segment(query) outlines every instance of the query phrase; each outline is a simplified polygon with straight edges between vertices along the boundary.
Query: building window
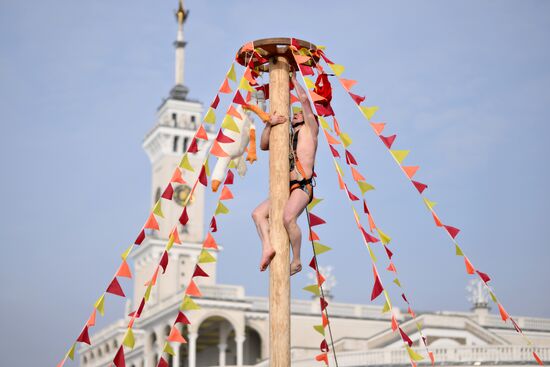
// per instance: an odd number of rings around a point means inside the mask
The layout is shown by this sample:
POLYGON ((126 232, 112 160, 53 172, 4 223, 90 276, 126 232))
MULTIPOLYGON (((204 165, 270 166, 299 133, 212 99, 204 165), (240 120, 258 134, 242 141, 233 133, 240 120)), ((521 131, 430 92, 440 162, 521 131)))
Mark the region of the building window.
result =
POLYGON ((172 119, 174 128, 175 127, 177 127, 177 115, 176 113, 172 113, 172 119))
POLYGON ((173 145, 173 152, 177 152, 178 150, 179 136, 174 136, 173 145))
POLYGON ((161 196, 161 188, 159 188, 161 187, 157 188, 155 195, 155 203, 158 202, 161 196))
POLYGON ((188 137, 185 137, 183 143, 183 153, 185 153, 187 151, 189 139, 188 137))

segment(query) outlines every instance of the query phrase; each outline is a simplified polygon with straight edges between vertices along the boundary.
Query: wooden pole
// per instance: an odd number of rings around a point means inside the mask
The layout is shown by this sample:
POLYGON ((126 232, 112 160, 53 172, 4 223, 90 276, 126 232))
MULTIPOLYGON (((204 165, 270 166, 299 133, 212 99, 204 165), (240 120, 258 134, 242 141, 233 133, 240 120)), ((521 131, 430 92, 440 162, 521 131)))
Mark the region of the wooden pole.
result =
POLYGON ((290 105, 289 84, 289 61, 283 56, 273 56, 269 61, 270 82, 269 86, 270 114, 276 113, 287 118, 286 123, 275 126, 271 129, 269 142, 270 190, 270 243, 276 251, 276 255, 270 265, 270 291, 269 295, 270 335, 270 367, 290 367, 290 262, 289 253, 290 249, 288 236, 283 223, 283 210, 289 196, 289 109, 290 105))

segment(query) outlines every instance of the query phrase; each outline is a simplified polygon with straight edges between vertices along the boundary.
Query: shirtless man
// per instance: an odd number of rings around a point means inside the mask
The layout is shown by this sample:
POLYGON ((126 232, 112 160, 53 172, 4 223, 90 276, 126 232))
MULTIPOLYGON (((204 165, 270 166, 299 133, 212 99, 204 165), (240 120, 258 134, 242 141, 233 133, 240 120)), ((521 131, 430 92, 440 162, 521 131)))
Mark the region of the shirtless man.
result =
MULTIPOLYGON (((297 219, 313 198, 313 190, 312 181, 314 164, 318 140, 319 127, 305 90, 299 85, 293 72, 291 79, 297 92, 299 100, 302 106, 302 111, 294 113, 291 123, 292 129, 290 136, 290 196, 285 206, 283 214, 283 221, 290 240, 293 256, 290 266, 290 274, 293 275, 302 269, 300 254, 302 235, 301 231, 297 223, 297 219)), ((275 251, 269 241, 269 220, 270 202, 268 198, 253 211, 252 216, 262 243, 262 256, 260 264, 260 271, 265 271, 275 255, 275 251)), ((260 147, 264 151, 269 149, 269 139, 271 127, 286 122, 286 118, 282 116, 272 115, 266 124, 261 136, 260 147)))

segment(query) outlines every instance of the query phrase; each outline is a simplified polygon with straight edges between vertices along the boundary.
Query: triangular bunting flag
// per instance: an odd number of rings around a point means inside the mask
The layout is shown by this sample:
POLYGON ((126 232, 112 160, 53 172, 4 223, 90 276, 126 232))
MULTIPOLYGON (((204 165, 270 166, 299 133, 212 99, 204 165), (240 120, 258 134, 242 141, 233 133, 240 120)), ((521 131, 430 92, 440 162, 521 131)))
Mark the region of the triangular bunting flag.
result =
POLYGON ((327 139, 329 144, 332 145, 336 145, 340 144, 340 141, 339 141, 327 132, 327 130, 323 130, 327 139))
POLYGON ((216 116, 213 108, 209 108, 203 119, 204 122, 211 124, 215 124, 216 120, 216 116))
POLYGON ((310 211, 319 203, 324 199, 314 197, 310 203, 307 206, 308 211, 310 211))
POLYGON ((195 136, 197 139, 208 140, 208 137, 205 129, 204 128, 202 123, 197 131, 195 136))
POLYGON ((227 94, 232 92, 232 90, 230 86, 227 78, 225 78, 223 83, 219 90, 219 93, 227 94))
POLYGON ((505 321, 510 317, 504 308, 500 303, 497 303, 498 308, 501 316, 502 320, 505 321))
POLYGON ((460 231, 459 229, 448 225, 444 225, 444 227, 452 238, 454 239, 458 234, 460 231))
POLYGON ((219 158, 225 157, 229 157, 228 153, 225 152, 218 142, 219 141, 214 141, 211 149, 210 154, 219 158))
POLYGON ((144 228, 147 229, 159 230, 159 225, 153 213, 152 212, 144 225, 144 228))
POLYGON ((187 207, 185 207, 180 216, 179 221, 184 227, 188 222, 189 220, 189 217, 187 213, 187 207))
POLYGON ((316 241, 320 240, 319 236, 310 228, 309 241, 316 241))
POLYGON ((170 236, 173 242, 177 244, 181 244, 181 239, 180 241, 177 225, 175 225, 171 232, 170 236))
POLYGON ((364 96, 360 96, 350 92, 348 92, 351 97, 357 105, 359 105, 364 101, 366 97, 364 96))
POLYGON ((181 160, 179 166, 180 167, 187 170, 187 171, 194 172, 194 170, 189 161, 188 155, 186 154, 185 153, 181 160))
POLYGON ((187 343, 187 342, 178 329, 175 325, 172 327, 168 337, 167 340, 171 342, 183 343, 187 343))
POLYGON ((91 345, 91 344, 88 331, 88 325, 86 325, 79 336, 78 335, 77 341, 83 343, 87 343, 85 344, 91 345))
POLYGON ((206 187, 208 186, 208 180, 205 168, 205 166, 203 165, 200 172, 199 177, 198 179, 201 184, 206 187))
POLYGON ((324 224, 326 223, 323 219, 311 213, 309 213, 309 221, 310 227, 311 227, 324 224))
POLYGON ((172 200, 173 195, 174 191, 174 190, 171 184, 169 183, 163 193, 161 197, 164 199, 168 200, 172 200))
POLYGON ((455 243, 455 254, 458 256, 464 256, 463 252, 459 246, 459 245, 455 243))
POLYGON ((93 327, 95 325, 96 319, 96 314, 97 310, 94 308, 92 312, 87 321, 86 325, 89 327, 93 327))
POLYGON ((315 330, 322 335, 325 336, 325 327, 322 325, 315 325, 313 326, 314 330, 315 330))
POLYGON ((175 352, 172 347, 168 341, 166 341, 163 348, 163 352, 168 354, 172 356, 175 356, 175 352))
POLYGON ((329 147, 333 156, 333 157, 337 158, 341 157, 340 156, 337 150, 331 145, 329 145, 329 147))
POLYGON ((209 277, 209 276, 197 263, 195 266, 194 274, 193 272, 192 278, 197 277, 209 277))
POLYGON ((401 164, 406 157, 407 157, 410 152, 409 150, 390 150, 390 152, 396 161, 400 164, 401 164))
POLYGON ((394 135, 387 137, 380 135, 379 136, 380 140, 381 139, 388 149, 391 149, 391 145, 392 147, 394 140, 395 142, 396 135, 394 135))
POLYGON ((131 272, 128 263, 124 260, 123 260, 117 271, 116 276, 121 277, 131 278, 131 272))
POLYGON ((235 103, 241 105, 245 105, 247 104, 243 98, 240 92, 238 91, 237 90, 233 99, 233 103, 235 103))
POLYGON ((164 359, 165 358, 161 356, 156 367, 169 367, 169 366, 168 362, 164 359))
POLYGON ((341 133, 340 136, 340 138, 343 144, 346 148, 350 145, 352 144, 352 140, 349 136, 349 135, 345 133, 341 133))
POLYGON ((371 294, 371 301, 375 300, 382 292, 383 291, 383 287, 380 280, 378 275, 376 271, 373 268, 374 274, 374 283, 373 288, 371 294))
POLYGON ((484 273, 480 271, 476 270, 476 272, 482 280, 486 283, 488 283, 491 279, 488 274, 484 273))
POLYGON ((394 315, 392 315, 391 324, 392 331, 396 331, 398 328, 397 320, 396 319, 394 315))
POLYGON ((404 171, 409 179, 413 179, 411 178, 415 175, 419 168, 419 166, 402 166, 403 171, 404 171))
POLYGON ((116 277, 114 277, 112 281, 108 287, 107 286, 106 292, 109 293, 122 297, 125 297, 125 295, 116 277))
POLYGON ((391 240, 391 237, 390 237, 386 234, 379 228, 377 228, 377 231, 382 242, 385 245, 389 244, 391 240))
POLYGON ((475 272, 475 270, 473 266, 469 260, 466 256, 464 256, 464 260, 467 273, 470 274, 474 274, 475 272))
POLYGON ((313 245, 314 251, 316 255, 318 255, 322 254, 331 250, 333 248, 324 245, 318 242, 314 242, 313 245))
POLYGON ((380 135, 384 129, 385 127, 385 123, 370 123, 371 126, 377 135, 380 135))
POLYGON ((316 296, 320 296, 320 293, 319 288, 317 284, 313 284, 305 287, 302 289, 308 292, 310 292, 316 296))
POLYGON ((185 291, 185 294, 190 296, 197 297, 202 297, 202 294, 194 281, 191 278, 191 280, 185 291))
POLYGON ((95 301, 94 308, 98 310, 100 314, 100 315, 104 316, 104 306, 105 294, 102 294, 96 302, 95 301))
POLYGON ((353 167, 351 167, 352 176, 355 181, 365 181, 365 177, 360 174, 360 172, 353 167))
POLYGON ((370 121, 370 120, 374 115, 378 109, 378 107, 376 106, 359 106, 359 107, 365 118, 370 121))
POLYGON ((421 355, 415 352, 410 346, 406 346, 407 351, 411 360, 416 361, 420 361, 424 359, 425 358, 421 355))
POLYGON ((125 367, 125 358, 124 354, 123 345, 120 345, 120 346, 113 360, 114 365, 117 367, 125 367))
POLYGON ((233 143, 235 140, 231 138, 223 133, 223 130, 220 129, 216 138, 216 142, 217 141, 220 143, 233 143))
POLYGON ((217 108, 220 101, 220 98, 218 94, 217 94, 214 100, 210 106, 211 108, 215 109, 217 108))
POLYGON ((186 295, 185 295, 181 305, 180 308, 181 311, 196 310, 200 309, 200 308, 192 299, 192 298, 186 295))
POLYGON ((162 255, 159 265, 163 270, 163 274, 165 273, 169 262, 168 252, 165 250, 162 255))
POLYGON ((203 243, 203 248, 207 248, 218 249, 217 243, 216 242, 213 237, 210 233, 208 233, 206 238, 203 243))
POLYGON ((234 180, 234 175, 232 171, 230 169, 227 173, 226 179, 225 179, 224 183, 225 185, 229 185, 233 184, 234 180))
POLYGON ((356 84, 357 84, 357 81, 353 80, 352 80, 341 78, 340 81, 343 86, 345 90, 349 92, 352 87, 356 84))
POLYGON ((181 172, 178 166, 174 170, 173 174, 170 181, 171 183, 175 182, 176 183, 184 184, 186 183, 182 176, 181 172))
POLYGON ((230 69, 226 75, 228 79, 232 80, 232 81, 236 82, 236 75, 234 65, 234 63, 233 63, 230 68, 230 69))
POLYGON ((223 186, 221 195, 219 200, 230 200, 234 198, 233 194, 227 186, 223 186))
POLYGON ((229 209, 220 201, 218 201, 217 207, 215 213, 215 215, 221 214, 225 214, 229 213, 229 209))
POLYGON ((175 321, 175 323, 181 323, 185 325, 191 324, 190 323, 190 322, 187 317, 186 317, 184 313, 180 312, 179 312, 177 317, 175 321))
POLYGON ((395 274, 396 270, 395 265, 394 266, 393 262, 390 262, 389 266, 387 267, 387 271, 394 272, 395 274))
POLYGON ((329 64, 329 66, 332 70, 336 76, 340 76, 343 72, 345 69, 346 68, 342 65, 338 64, 329 64))
POLYGON ((162 201, 158 200, 155 205, 152 211, 154 212, 152 213, 162 218, 164 218, 164 215, 162 211, 161 202, 162 201))
POLYGON ((124 336, 123 341, 123 345, 129 348, 133 349, 135 345, 135 338, 133 332, 131 328, 128 328, 124 336))
MULTIPOLYGON (((352 165, 356 165, 358 164, 356 160, 352 154, 347 150, 345 150, 345 153, 346 163, 351 166, 352 165)), ((351 167, 352 169, 354 168, 352 167, 351 167)))
POLYGON ((216 260, 208 251, 203 249, 200 254, 199 256, 198 263, 209 263, 216 262, 216 260))
POLYGON ((374 186, 373 186, 366 182, 362 181, 357 181, 357 185, 358 185, 363 196, 367 191, 373 190, 375 189, 374 186))
POLYGON ((215 216, 213 216, 210 223, 210 228, 211 232, 215 233, 216 231, 217 233, 217 224, 215 216))
POLYGON ((74 356, 76 344, 77 343, 73 343, 67 354, 67 358, 68 357, 72 360, 74 360, 74 356))
POLYGON ((427 185, 416 181, 412 181, 413 184, 419 193, 422 194, 424 190, 428 187, 427 185))
POLYGON ((237 125, 232 116, 228 115, 227 114, 224 118, 224 119, 222 122, 222 128, 227 129, 233 131, 237 133, 240 133, 240 130, 237 125))

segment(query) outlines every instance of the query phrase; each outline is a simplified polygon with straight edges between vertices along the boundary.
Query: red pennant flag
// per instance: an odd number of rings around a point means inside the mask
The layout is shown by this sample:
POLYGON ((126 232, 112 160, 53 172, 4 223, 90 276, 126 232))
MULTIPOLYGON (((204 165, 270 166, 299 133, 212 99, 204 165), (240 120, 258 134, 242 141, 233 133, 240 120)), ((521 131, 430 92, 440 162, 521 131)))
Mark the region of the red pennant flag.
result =
POLYGON ((220 196, 220 200, 230 200, 234 198, 233 194, 232 193, 228 187, 224 185, 222 189, 222 192, 220 196))
POLYGON ((349 200, 356 201, 360 200, 359 198, 352 193, 351 193, 347 187, 347 184, 345 187, 349 198, 351 199, 349 200))
POLYGON ((306 65, 300 64, 299 67, 301 71, 304 76, 313 75, 314 75, 314 72, 312 67, 306 65))
POLYGON ((388 149, 391 149, 391 147, 396 138, 396 135, 394 135, 387 137, 380 135, 379 134, 380 139, 381 139, 388 149))
POLYGON ((176 182, 177 183, 184 184, 186 183, 183 178, 180 170, 179 167, 176 167, 171 178, 170 183, 176 182))
POLYGON ((371 295, 371 301, 375 300, 382 292, 384 288, 383 287, 377 273, 373 267, 374 277, 375 279, 373 289, 371 295))
POLYGON ((151 213, 144 226, 145 229, 148 229, 159 230, 159 225, 153 213, 151 213))
POLYGON ((175 325, 172 327, 168 337, 167 340, 171 342, 183 343, 187 343, 187 342, 178 329, 175 325))
POLYGON ((216 220, 214 215, 211 220, 210 225, 211 232, 215 233, 216 231, 217 233, 217 225, 216 220))
POLYGON ((455 238, 460 231, 459 229, 451 226, 445 225, 444 226, 444 227, 453 239, 455 238))
POLYGON ((399 331, 404 342, 408 343, 409 347, 411 347, 413 343, 412 341, 406 333, 399 327, 399 331))
POLYGON ((196 284, 193 280, 191 280, 185 291, 185 294, 191 296, 198 297, 202 297, 202 295, 199 289, 196 284))
POLYGON ((324 51, 320 50, 319 53, 326 63, 331 64, 335 64, 330 60, 329 60, 327 56, 324 53, 324 51))
POLYGON ((172 200, 173 195, 174 191, 174 190, 171 184, 169 183, 163 193, 161 197, 167 200, 172 200))
POLYGON ((509 317, 508 313, 506 311, 503 306, 499 303, 497 303, 500 314, 503 321, 506 321, 509 317))
POLYGON ((245 106, 247 105, 244 99, 239 91, 237 91, 233 100, 233 104, 234 103, 245 106))
POLYGON ((187 152, 192 153, 197 153, 199 151, 197 141, 197 139, 193 138, 191 143, 187 150, 187 152))
POLYGON ((209 277, 209 275, 197 264, 196 263, 194 272, 192 276, 193 277, 209 277))
POLYGON ((474 274, 475 272, 475 270, 473 266, 469 260, 465 255, 464 257, 465 265, 467 273, 470 274, 474 274))
POLYGON ((370 212, 367 205, 365 200, 363 200, 363 205, 364 213, 366 214, 370 214, 370 212))
POLYGON ((320 303, 321 311, 324 311, 328 305, 328 302, 322 297, 320 297, 320 303))
POLYGON ((392 331, 394 331, 398 329, 398 326, 397 321, 394 315, 392 315, 391 325, 392 331))
POLYGON ((216 95, 216 96, 213 102, 210 106, 211 108, 216 109, 220 101, 219 95, 216 95))
POLYGON ((537 354, 537 353, 533 351, 533 355, 535 359, 539 365, 544 366, 544 363, 543 362, 537 354))
POLYGON ((379 242, 379 239, 371 235, 367 232, 365 231, 363 227, 360 227, 361 231, 366 242, 370 243, 374 243, 379 242))
POLYGON ((521 329, 514 319, 510 317, 510 321, 511 321, 515 329, 518 333, 522 333, 522 330, 521 329))
POLYGON ((202 123, 197 131, 195 136, 197 139, 208 140, 208 136, 205 129, 204 128, 202 123))
POLYGON ((358 164, 356 160, 352 154, 347 150, 345 150, 346 163, 349 165, 356 165, 358 164))
POLYGON ((374 130, 377 135, 380 135, 383 130, 384 130, 385 124, 386 123, 371 123, 371 126, 374 130))
POLYGON ((145 233, 143 229, 142 229, 139 234, 134 243, 136 245, 140 245, 143 241, 145 238, 145 233))
POLYGON ((144 307, 145 303, 145 299, 143 297, 140 304, 140 305, 136 311, 130 313, 128 316, 134 318, 139 318, 144 307))
POLYGON ((95 325, 96 319, 96 315, 97 309, 94 308, 86 324, 89 327, 93 327, 95 325))
POLYGON ((366 97, 365 96, 361 96, 354 94, 350 92, 348 92, 352 99, 354 100, 357 105, 359 105, 364 101, 366 97))
POLYGON ((178 314, 177 319, 176 317, 175 323, 181 323, 186 325, 190 324, 190 322, 186 316, 180 311, 178 314))
POLYGON ((202 185, 206 187, 208 184, 207 177, 206 173, 205 166, 203 165, 200 172, 199 177, 199 181, 202 185))
POLYGON ((401 294, 401 295, 404 300, 408 305, 409 303, 409 302, 406 297, 404 293, 401 294))
POLYGON ((416 181, 412 181, 413 184, 420 194, 425 190, 428 186, 422 183, 416 181))
POLYGON ((77 339, 77 342, 85 343, 89 345, 91 345, 91 344, 88 332, 88 325, 86 325, 77 339))
POLYGON ((315 257, 312 257, 311 262, 310 260, 309 267, 310 267, 314 270, 317 270, 315 257))
POLYGON ((334 116, 334 112, 330 106, 330 103, 327 108, 321 104, 317 103, 315 103, 314 106, 316 109, 317 114, 325 117, 328 116, 334 116))
POLYGON ((225 185, 229 185, 233 184, 234 180, 234 175, 232 171, 230 169, 227 174, 226 178, 224 182, 225 185))
POLYGON ((218 249, 217 243, 216 242, 213 237, 209 232, 204 242, 203 243, 203 248, 207 248, 218 249))
POLYGON ((179 219, 179 222, 184 226, 188 223, 189 219, 187 212, 187 207, 185 207, 179 219))
POLYGON ((124 260, 123 260, 117 271, 116 276, 118 277, 122 277, 131 278, 131 272, 128 263, 124 260))
POLYGON ((157 367, 169 367, 169 366, 168 362, 164 359, 165 358, 161 356, 158 362, 157 367))
POLYGON ((122 297, 125 297, 125 295, 116 277, 114 277, 112 281, 108 287, 107 286, 106 292, 122 297))
POLYGON ((391 259, 393 255, 393 254, 389 248, 388 247, 384 245, 384 248, 386 252, 389 259, 391 259))
POLYGON ((220 94, 221 93, 227 94, 232 92, 230 91, 232 91, 227 78, 225 78, 223 83, 219 90, 220 94))
POLYGON ((345 89, 349 92, 349 91, 357 82, 358 81, 352 80, 341 78, 340 81, 345 89))
POLYGON ((222 130, 220 130, 216 138, 217 141, 221 143, 233 143, 235 140, 225 135, 224 135, 222 130))
POLYGON ((320 345, 320 350, 323 352, 329 352, 329 349, 328 344, 326 340, 327 339, 323 339, 323 340, 320 345))
POLYGON ((337 158, 340 158, 340 156, 338 152, 333 146, 329 144, 329 147, 333 156, 337 158))
POLYGON ((396 269, 393 263, 393 262, 390 261, 390 263, 388 267, 387 266, 387 271, 394 272, 395 274, 396 270, 396 269))
POLYGON ((310 227, 311 227, 324 224, 326 223, 323 219, 311 213, 309 213, 309 219, 310 227))
POLYGON ((476 272, 482 280, 486 283, 487 283, 492 279, 488 276, 489 275, 480 271, 476 270, 476 272))
POLYGON ((167 269, 169 259, 167 251, 165 250, 161 258, 159 265, 163 270, 163 275, 166 271, 166 267, 167 269))
POLYGON ((123 346, 121 344, 113 360, 114 365, 117 367, 125 367, 125 360, 123 346))
MULTIPOLYGON (((228 153, 223 150, 223 149, 218 142, 219 141, 214 141, 213 145, 211 149, 210 154, 219 158, 224 157, 229 157, 228 153)), ((208 186, 207 185, 206 173, 203 177, 202 174, 202 170, 201 173, 201 177, 200 179, 204 180, 205 183, 201 182, 204 186, 208 186)))

